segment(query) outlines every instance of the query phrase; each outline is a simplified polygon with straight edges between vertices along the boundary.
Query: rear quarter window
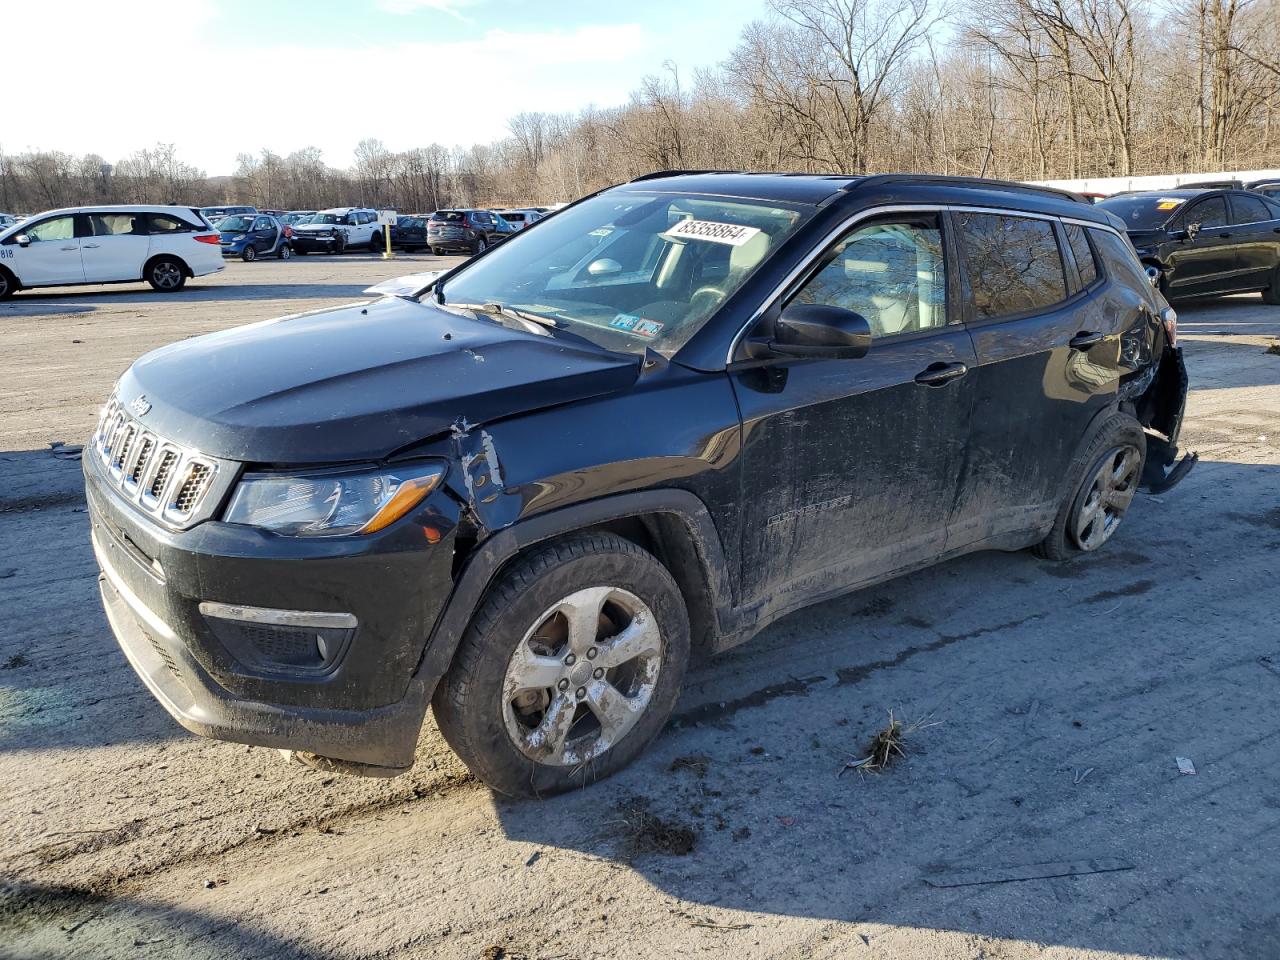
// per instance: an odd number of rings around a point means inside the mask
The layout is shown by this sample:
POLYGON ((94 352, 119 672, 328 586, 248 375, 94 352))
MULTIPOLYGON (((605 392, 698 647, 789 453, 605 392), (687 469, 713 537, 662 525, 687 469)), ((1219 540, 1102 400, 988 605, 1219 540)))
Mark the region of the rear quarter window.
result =
POLYGON ((178 218, 163 214, 148 214, 148 231, 155 234, 191 232, 199 228, 178 218))
POLYGON ((1079 274, 1082 287, 1089 287, 1098 277, 1098 269, 1094 253, 1089 242, 1085 229, 1073 224, 1065 224, 1065 230, 1079 274))
POLYGON ((1144 269, 1130 241, 1107 230, 1089 228, 1089 234, 1110 276, 1119 282, 1129 285, 1140 291, 1150 300, 1151 288, 1144 269))
POLYGON ((1067 287, 1062 258, 1051 221, 1012 215, 963 213, 956 215, 960 244, 969 282, 975 319, 992 319, 1027 314, 1050 307, 1066 298, 1067 287))

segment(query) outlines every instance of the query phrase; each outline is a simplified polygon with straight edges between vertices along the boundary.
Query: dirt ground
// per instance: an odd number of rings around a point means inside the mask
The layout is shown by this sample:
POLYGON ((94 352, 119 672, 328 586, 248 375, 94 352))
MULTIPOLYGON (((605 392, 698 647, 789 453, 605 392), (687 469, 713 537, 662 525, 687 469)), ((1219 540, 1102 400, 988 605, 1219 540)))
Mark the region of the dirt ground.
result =
POLYGON ((469 778, 428 720, 413 773, 387 782, 338 777, 284 764, 277 752, 194 738, 171 721, 125 664, 100 609, 76 462, 50 452, 51 441, 83 442, 115 379, 134 357, 157 345, 217 328, 357 299, 367 283, 440 262, 417 256, 392 265, 364 254, 240 264, 169 297, 137 285, 19 296, 0 311, 0 956, 18 958, 547 958, 717 956, 791 958, 1280 957, 1280 439, 1280 359, 1264 348, 1280 331, 1280 312, 1249 296, 1181 309, 1193 390, 1184 440, 1203 460, 1183 485, 1159 498, 1140 496, 1117 538, 1093 559, 1053 566, 1026 554, 979 554, 796 614, 691 675, 677 719, 631 770, 581 793, 535 804, 501 800, 469 778), (897 719, 927 722, 906 739, 907 757, 880 774, 843 770, 892 712, 897 719), (1196 774, 1180 776, 1176 757, 1190 758, 1196 774))

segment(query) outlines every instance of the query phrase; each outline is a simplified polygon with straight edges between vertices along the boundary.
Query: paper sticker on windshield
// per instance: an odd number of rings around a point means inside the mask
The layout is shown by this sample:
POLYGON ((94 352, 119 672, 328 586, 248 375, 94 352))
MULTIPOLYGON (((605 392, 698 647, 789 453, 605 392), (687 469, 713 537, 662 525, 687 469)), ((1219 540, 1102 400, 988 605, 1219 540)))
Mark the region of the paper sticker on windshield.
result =
POLYGON ((625 313, 618 313, 610 323, 612 327, 628 331, 637 335, 649 338, 656 337, 663 327, 662 323, 645 319, 637 315, 625 313))
POLYGON ((762 231, 758 228, 734 224, 690 219, 686 219, 668 229, 664 236, 677 239, 695 239, 737 246, 742 246, 762 231))
POLYGON ((1157 210, 1170 210, 1175 208, 1184 202, 1184 198, 1162 198, 1158 201, 1157 210))
POLYGON ((636 315, 624 313, 618 313, 612 321, 610 325, 615 328, 626 330, 633 330, 636 324, 640 322, 642 318, 636 315))

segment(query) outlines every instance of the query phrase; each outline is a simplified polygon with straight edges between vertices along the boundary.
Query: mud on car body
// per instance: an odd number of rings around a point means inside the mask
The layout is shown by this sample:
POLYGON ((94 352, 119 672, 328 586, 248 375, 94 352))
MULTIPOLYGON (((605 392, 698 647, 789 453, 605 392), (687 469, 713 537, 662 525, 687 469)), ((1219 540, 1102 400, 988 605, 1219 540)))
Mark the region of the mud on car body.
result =
POLYGON ((588 197, 451 271, 378 300, 199 337, 145 355, 119 381, 83 461, 107 615, 128 658, 160 702, 192 732, 291 751, 310 764, 371 775, 408 769, 429 703, 448 742, 483 781, 513 796, 550 794, 612 773, 636 756, 672 713, 690 656, 732 647, 790 610, 969 551, 1032 548, 1052 559, 1096 550, 1114 533, 1139 487, 1175 483, 1194 460, 1174 464, 1187 385, 1172 312, 1152 287, 1114 218, 1070 194, 997 182, 898 176, 840 177, 707 173, 650 176, 588 197))

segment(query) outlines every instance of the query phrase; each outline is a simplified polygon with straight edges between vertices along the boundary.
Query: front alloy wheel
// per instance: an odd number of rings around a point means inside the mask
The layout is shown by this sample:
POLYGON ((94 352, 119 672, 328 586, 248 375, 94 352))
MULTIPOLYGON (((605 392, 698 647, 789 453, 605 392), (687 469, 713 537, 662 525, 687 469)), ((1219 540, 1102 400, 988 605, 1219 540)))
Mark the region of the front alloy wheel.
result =
POLYGON ((503 712, 507 733, 520 751, 535 762, 560 766, 576 766, 601 755, 628 733, 647 708, 653 696, 661 669, 662 639, 652 611, 638 596, 618 587, 599 586, 579 590, 546 610, 518 645, 508 665, 503 686, 503 712))
POLYGON ((575 534, 532 550, 514 562, 490 588, 465 633, 448 671, 436 689, 432 708, 443 737, 477 777, 497 791, 516 797, 540 797, 587 785, 628 765, 661 729, 675 707, 689 656, 689 621, 682 594, 667 569, 648 551, 611 533, 575 534))
POLYGON ((1142 455, 1134 446, 1112 448, 1101 458, 1090 480, 1077 510, 1073 531, 1075 541, 1081 550, 1087 552, 1095 550, 1106 543, 1119 525, 1137 490, 1142 466, 1142 455))
POLYGON ((251 262, 256 260, 257 256, 256 248, 251 244, 245 247, 242 253, 242 259, 246 262, 251 262))

